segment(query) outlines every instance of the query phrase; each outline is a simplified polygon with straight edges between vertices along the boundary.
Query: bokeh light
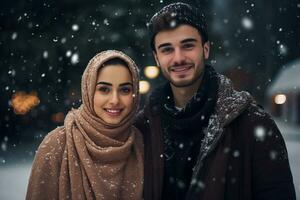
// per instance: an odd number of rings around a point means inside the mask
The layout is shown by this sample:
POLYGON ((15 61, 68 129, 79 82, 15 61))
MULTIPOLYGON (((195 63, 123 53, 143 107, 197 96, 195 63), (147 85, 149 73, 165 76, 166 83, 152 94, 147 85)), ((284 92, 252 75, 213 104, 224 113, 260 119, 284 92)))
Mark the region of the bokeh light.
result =
POLYGON ((278 104, 284 104, 285 103, 287 98, 286 99, 286 95, 282 94, 277 94, 274 99, 275 103, 278 104))
POLYGON ((144 80, 143 80, 139 82, 140 91, 138 91, 142 94, 147 94, 145 93, 149 92, 150 88, 151 87, 149 82, 144 80))
POLYGON ((28 94, 26 92, 22 91, 17 91, 12 97, 12 106, 14 110, 15 114, 22 115, 24 115, 30 111, 33 107, 37 106, 40 102, 36 92, 32 92, 28 94))
POLYGON ((152 79, 156 78, 159 74, 159 70, 157 66, 146 66, 144 69, 144 73, 147 78, 152 79))

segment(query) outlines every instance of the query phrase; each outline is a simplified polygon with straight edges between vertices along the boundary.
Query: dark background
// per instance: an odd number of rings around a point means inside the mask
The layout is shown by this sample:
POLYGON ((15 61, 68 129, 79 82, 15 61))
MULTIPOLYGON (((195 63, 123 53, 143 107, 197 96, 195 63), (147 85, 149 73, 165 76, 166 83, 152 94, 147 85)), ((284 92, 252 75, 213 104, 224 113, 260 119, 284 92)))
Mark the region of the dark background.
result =
MULTIPOLYGON (((80 87, 81 75, 89 60, 98 52, 109 49, 115 49, 123 51, 134 59, 141 69, 141 79, 146 80, 142 69, 146 66, 155 64, 150 50, 146 24, 153 14, 165 5, 175 1, 159 0, 151 1, 131 0, 123 1, 119 0, 101 1, 66 0, 58 1, 35 1, 31 0, 17 1, 1 1, 0 16, 0 123, 0 140, 2 151, 6 150, 8 145, 15 147, 31 142, 39 143, 50 130, 63 123, 63 117, 70 108, 80 106, 80 87), (39 99, 40 103, 25 115, 17 115, 11 105, 12 95, 19 91, 23 91, 29 93, 35 91, 39 99), (54 119, 57 114, 62 117, 54 119)), ((245 1, 221 0, 185 1, 206 11, 209 33, 212 48, 209 63, 213 65, 218 71, 227 75, 232 79, 237 89, 248 90, 261 104, 265 104, 265 90, 269 86, 280 69, 286 64, 299 57, 300 43, 300 2, 295 0, 274 0, 270 1, 250 0, 245 1)), ((161 76, 154 80, 149 80, 152 88, 163 80, 161 76)))

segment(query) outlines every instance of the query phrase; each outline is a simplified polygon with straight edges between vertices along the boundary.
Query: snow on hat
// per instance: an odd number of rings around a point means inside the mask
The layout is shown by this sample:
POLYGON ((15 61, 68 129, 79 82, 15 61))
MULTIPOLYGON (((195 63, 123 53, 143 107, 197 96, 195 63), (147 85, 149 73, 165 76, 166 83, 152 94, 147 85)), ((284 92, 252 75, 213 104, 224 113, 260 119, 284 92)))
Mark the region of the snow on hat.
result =
POLYGON ((148 24, 150 38, 151 40, 151 47, 155 52, 154 39, 158 32, 174 28, 182 24, 186 24, 190 25, 194 27, 198 30, 201 35, 203 42, 207 42, 208 38, 206 23, 205 17, 204 13, 195 7, 185 3, 177 2, 178 3, 173 3, 163 7, 160 11, 153 15, 153 16, 148 24))

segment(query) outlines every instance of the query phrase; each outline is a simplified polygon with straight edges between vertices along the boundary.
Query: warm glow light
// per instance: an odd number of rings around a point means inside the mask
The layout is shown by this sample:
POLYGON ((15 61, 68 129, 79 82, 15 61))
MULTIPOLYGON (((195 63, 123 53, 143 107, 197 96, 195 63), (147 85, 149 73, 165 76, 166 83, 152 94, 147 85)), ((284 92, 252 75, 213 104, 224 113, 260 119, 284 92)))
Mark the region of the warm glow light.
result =
POLYGON ((16 114, 20 114, 23 115, 30 111, 33 107, 37 106, 40 102, 36 92, 32 92, 29 94, 25 93, 27 92, 20 91, 18 92, 16 92, 12 97, 12 106, 16 114))
POLYGON ((286 99, 286 95, 282 94, 277 94, 279 95, 276 95, 274 100, 276 104, 284 104, 285 103, 287 98, 286 99))
POLYGON ((56 123, 59 123, 63 122, 65 117, 63 113, 61 112, 57 113, 56 113, 51 116, 52 121, 56 123))
POLYGON ((150 89, 150 83, 147 81, 143 81, 143 80, 139 82, 139 86, 140 88, 139 92, 142 94, 143 94, 147 93, 150 89))
POLYGON ((152 79, 156 78, 159 74, 159 70, 157 66, 147 66, 146 68, 145 66, 144 72, 145 76, 150 79, 152 79))

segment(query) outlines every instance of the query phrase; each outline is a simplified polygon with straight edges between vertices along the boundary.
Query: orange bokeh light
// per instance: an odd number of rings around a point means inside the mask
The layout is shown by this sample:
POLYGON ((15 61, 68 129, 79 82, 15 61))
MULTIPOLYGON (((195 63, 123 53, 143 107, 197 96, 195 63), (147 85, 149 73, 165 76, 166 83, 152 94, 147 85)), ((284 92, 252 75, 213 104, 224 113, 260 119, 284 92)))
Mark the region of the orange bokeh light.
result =
POLYGON ((65 115, 61 112, 57 113, 56 113, 51 116, 52 121, 56 123, 60 123, 64 121, 65 115))
POLYGON ((12 106, 14 110, 15 113, 18 114, 23 115, 29 112, 33 107, 37 106, 40 102, 36 92, 32 92, 28 94, 27 93, 22 91, 19 91, 12 95, 12 106))

